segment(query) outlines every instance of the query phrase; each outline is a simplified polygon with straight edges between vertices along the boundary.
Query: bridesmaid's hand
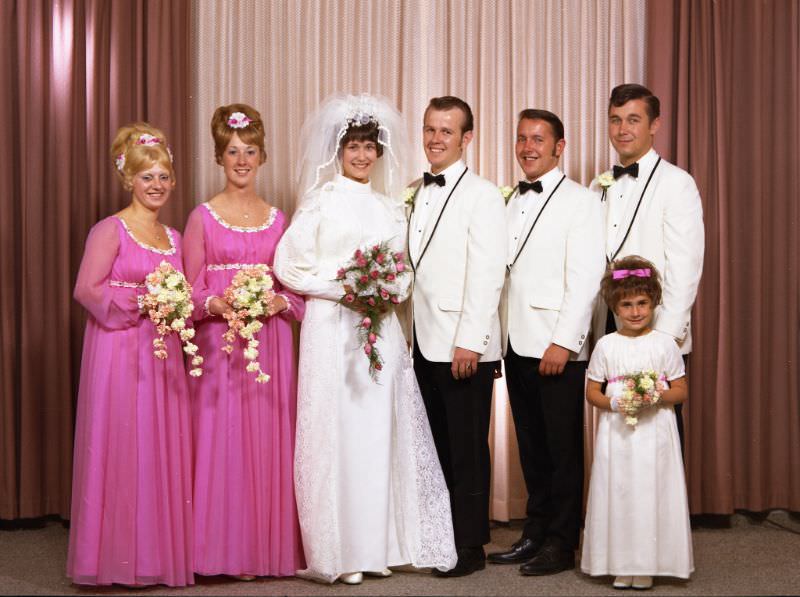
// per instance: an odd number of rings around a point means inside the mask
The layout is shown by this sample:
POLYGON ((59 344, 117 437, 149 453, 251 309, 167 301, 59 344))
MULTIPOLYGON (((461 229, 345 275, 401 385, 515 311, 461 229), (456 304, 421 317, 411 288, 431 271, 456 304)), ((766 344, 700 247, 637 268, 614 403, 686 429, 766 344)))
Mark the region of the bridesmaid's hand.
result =
POLYGON ((225 314, 233 311, 232 307, 226 302, 222 299, 218 297, 215 297, 209 301, 208 306, 208 310, 210 314, 217 316, 224 316, 225 314))
POLYGON ((267 306, 267 310, 266 314, 268 318, 269 317, 282 312, 289 309, 289 305, 284 297, 280 295, 275 295, 267 306))

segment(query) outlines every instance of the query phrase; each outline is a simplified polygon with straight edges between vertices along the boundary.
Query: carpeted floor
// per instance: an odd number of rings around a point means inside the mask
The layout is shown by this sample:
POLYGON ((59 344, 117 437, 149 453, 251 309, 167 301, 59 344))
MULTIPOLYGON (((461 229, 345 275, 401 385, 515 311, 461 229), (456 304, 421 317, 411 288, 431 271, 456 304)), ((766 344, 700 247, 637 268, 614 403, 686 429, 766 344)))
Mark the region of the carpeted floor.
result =
MULTIPOLYGON (((198 577, 196 586, 180 589, 171 589, 161 586, 132 591, 121 587, 83 588, 72 585, 64 575, 68 532, 60 523, 48 523, 42 529, 0 530, 0 594, 7 595, 161 595, 511 595, 620 595, 610 587, 611 577, 589 578, 576 570, 547 577, 521 577, 514 566, 487 566, 487 570, 459 579, 439 579, 420 571, 397 571, 390 579, 367 578, 361 586, 323 585, 299 579, 261 579, 251 582, 242 582, 223 577, 198 577)), ((650 595, 785 595, 800 594, 800 517, 776 510, 766 517, 737 515, 731 518, 729 528, 697 527, 693 534, 696 572, 688 582, 671 579, 657 579, 650 595)), ((496 526, 492 532, 493 543, 487 546, 487 551, 505 548, 518 538, 520 526, 513 523, 509 526, 496 526)))

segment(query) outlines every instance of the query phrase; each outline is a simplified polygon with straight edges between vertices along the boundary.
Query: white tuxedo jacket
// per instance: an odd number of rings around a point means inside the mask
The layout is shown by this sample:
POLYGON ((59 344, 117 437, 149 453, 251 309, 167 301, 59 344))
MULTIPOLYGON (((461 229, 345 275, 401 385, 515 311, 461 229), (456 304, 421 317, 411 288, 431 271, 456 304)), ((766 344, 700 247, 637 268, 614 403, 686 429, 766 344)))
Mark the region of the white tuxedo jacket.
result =
MULTIPOLYGON (((537 215, 531 214, 514 251, 508 258, 510 266, 504 289, 501 312, 504 356, 507 350, 509 337, 516 354, 540 359, 551 342, 571 351, 570 360, 588 360, 588 337, 594 305, 604 270, 602 209, 596 196, 585 187, 564 177, 556 191, 540 209, 540 216, 524 245, 524 241, 537 215)), ((542 191, 543 203, 563 177, 561 170, 556 171, 542 191)))
MULTIPOLYGON (((506 230, 503 198, 497 186, 468 169, 446 202, 442 202, 439 210, 429 216, 420 249, 409 247, 409 259, 414 267, 415 275, 409 322, 413 324, 421 353, 427 360, 435 362, 451 362, 456 346, 481 353, 480 361, 495 361, 501 358, 500 326, 498 307, 503 286, 506 250, 506 230), (439 212, 442 216, 435 227, 439 212)), ((409 226, 415 223, 413 209, 409 217, 409 226)))
MULTIPOLYGON (((655 310, 654 328, 675 337, 683 354, 691 353, 691 310, 695 300, 701 276, 704 256, 704 229, 701 199, 693 177, 685 171, 663 159, 658 162, 659 157, 652 149, 640 162, 640 170, 633 192, 627 196, 624 216, 617 230, 609 232, 609 224, 606 217, 606 234, 615 236, 610 250, 606 250, 606 256, 609 260, 630 255, 639 255, 653 262, 662 276, 663 292, 662 305, 655 310), (655 171, 644 195, 641 194, 654 167, 655 171), (631 224, 639 197, 642 197, 638 213, 631 224), (630 226, 630 233, 623 243, 623 237, 630 226)), ((607 307, 600 299, 594 315, 593 332, 596 339, 604 335, 607 307)), ((595 180, 592 187, 600 199, 607 217, 609 202, 616 200, 613 184, 604 194, 595 180)))

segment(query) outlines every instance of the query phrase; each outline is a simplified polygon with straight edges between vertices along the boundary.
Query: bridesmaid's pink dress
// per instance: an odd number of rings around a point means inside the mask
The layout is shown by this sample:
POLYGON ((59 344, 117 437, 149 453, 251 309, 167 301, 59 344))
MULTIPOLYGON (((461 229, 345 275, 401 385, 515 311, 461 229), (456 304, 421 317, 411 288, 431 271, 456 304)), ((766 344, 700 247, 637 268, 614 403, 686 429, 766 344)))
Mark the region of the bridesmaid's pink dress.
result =
POLYGON ((257 334, 260 366, 272 379, 266 384, 256 383, 254 374, 246 371, 242 350, 244 343, 238 338, 230 355, 221 350, 227 323, 223 318, 209 315, 205 306, 212 296, 222 296, 237 271, 246 265, 261 264, 272 265, 275 248, 286 226, 284 214, 273 207, 265 223, 251 227, 232 226, 223 220, 207 202, 198 206, 189 216, 184 237, 186 271, 195 294, 196 342, 205 359, 203 377, 190 379, 195 453, 194 503, 195 573, 209 575, 289 576, 304 565, 293 485, 293 463, 296 411, 296 369, 291 320, 302 320, 305 308, 303 297, 286 290, 274 278, 275 288, 288 302, 291 309, 265 320, 263 329, 257 334))
POLYGON ((166 228, 172 248, 162 251, 137 242, 120 218, 110 217, 98 222, 89 233, 73 296, 90 312, 84 338, 75 437, 71 524, 66 574, 76 583, 94 585, 127 584, 183 586, 193 584, 192 540, 191 427, 189 396, 181 344, 176 335, 166 336, 168 359, 162 360, 153 357, 154 325, 137 311, 136 295, 144 293, 143 280, 163 259, 182 270, 179 233, 166 228))

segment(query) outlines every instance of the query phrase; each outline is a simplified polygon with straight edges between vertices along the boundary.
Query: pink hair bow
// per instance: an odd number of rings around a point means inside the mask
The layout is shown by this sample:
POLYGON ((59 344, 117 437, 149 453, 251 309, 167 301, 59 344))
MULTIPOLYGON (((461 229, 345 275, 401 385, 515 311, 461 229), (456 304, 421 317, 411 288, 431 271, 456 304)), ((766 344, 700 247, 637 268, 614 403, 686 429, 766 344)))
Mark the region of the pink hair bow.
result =
POLYGON ((644 278, 650 277, 651 273, 651 268, 643 268, 641 269, 622 269, 614 270, 611 277, 615 280, 620 280, 632 276, 644 278))

